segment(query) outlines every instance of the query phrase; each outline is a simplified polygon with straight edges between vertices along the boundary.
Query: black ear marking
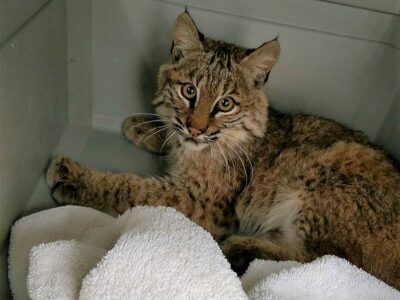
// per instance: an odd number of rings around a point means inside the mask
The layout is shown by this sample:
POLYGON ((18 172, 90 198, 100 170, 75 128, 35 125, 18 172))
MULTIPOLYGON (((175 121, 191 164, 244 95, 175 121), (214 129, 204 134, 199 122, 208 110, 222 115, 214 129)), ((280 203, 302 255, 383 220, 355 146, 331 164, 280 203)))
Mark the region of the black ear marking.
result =
MULTIPOLYGON (((261 77, 263 77, 261 73, 257 75, 255 80, 254 81, 254 86, 257 87, 261 85, 261 83, 265 83, 264 84, 268 81, 270 73, 270 71, 268 71, 265 75, 263 81, 261 77)), ((264 46, 267 42, 256 48, 250 48, 245 50, 244 56, 246 57, 255 51, 263 46, 264 46)), ((278 39, 279 35, 277 35, 272 41, 278 41, 278 39)))
POLYGON ((246 49, 244 55, 245 57, 249 55, 257 49, 255 48, 249 48, 251 49, 246 49))
POLYGON ((254 87, 258 88, 263 85, 268 81, 271 69, 276 63, 279 57, 280 53, 280 46, 278 40, 278 35, 274 39, 264 43, 260 46, 254 49, 247 49, 244 54, 245 56, 242 60, 241 64, 244 68, 246 74, 249 78, 254 85, 254 87))
POLYGON ((175 22, 174 29, 174 37, 171 46, 170 51, 172 62, 174 63, 178 62, 181 58, 185 56, 187 51, 198 50, 203 49, 204 34, 198 30, 197 26, 192 17, 188 11, 188 7, 186 5, 184 12, 180 14, 177 18, 175 22))
POLYGON ((246 49, 244 55, 245 57, 251 54, 255 51, 261 48, 266 44, 277 39, 276 37, 275 39, 267 42, 264 42, 263 44, 256 48, 252 48, 246 49))
POLYGON ((257 74, 254 80, 254 86, 255 88, 259 88, 263 86, 268 80, 269 78, 270 72, 269 70, 266 74, 262 74, 262 73, 257 74))
POLYGON ((266 83, 268 81, 270 73, 270 72, 271 71, 267 72, 265 76, 264 83, 266 83))
POLYGON ((202 42, 203 42, 205 38, 204 34, 197 29, 197 25, 196 28, 199 36, 199 40, 202 42))
POLYGON ((183 56, 183 54, 181 50, 175 48, 175 41, 173 40, 170 51, 171 57, 171 59, 173 63, 177 63, 183 56))
POLYGON ((185 5, 185 10, 184 12, 189 15, 192 20, 195 27, 199 36, 199 40, 202 41, 204 41, 204 37, 205 38, 203 33, 198 29, 197 25, 194 21, 192 15, 189 13, 187 5, 185 5))
POLYGON ((198 28, 196 23, 194 21, 191 15, 188 11, 188 9, 186 5, 185 7, 185 13, 186 13, 190 16, 197 31, 199 38, 199 39, 201 42, 204 41, 205 36, 204 35, 198 28))

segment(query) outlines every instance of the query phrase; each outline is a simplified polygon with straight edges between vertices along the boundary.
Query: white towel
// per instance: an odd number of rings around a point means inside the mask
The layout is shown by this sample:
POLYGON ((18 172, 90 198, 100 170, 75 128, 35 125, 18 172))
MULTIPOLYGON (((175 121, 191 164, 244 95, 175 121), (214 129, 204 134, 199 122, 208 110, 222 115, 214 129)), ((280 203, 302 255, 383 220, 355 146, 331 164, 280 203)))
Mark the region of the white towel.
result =
POLYGON ((230 270, 229 265, 218 246, 209 233, 173 209, 144 207, 133 209, 122 216, 126 222, 125 229, 115 246, 103 259, 97 267, 85 277, 80 294, 80 299, 225 299, 243 299, 247 298, 235 273, 230 270))
POLYGON ((83 279, 89 271, 93 269, 96 265, 107 252, 107 250, 73 240, 71 241, 61 241, 35 246, 30 253, 30 261, 29 272, 27 280, 27 286, 31 299, 78 299, 81 285, 83 279))
POLYGON ((400 299, 400 293, 377 279, 340 258, 327 256, 308 264, 300 264, 296 262, 279 262, 256 260, 252 263, 241 281, 230 268, 218 246, 209 233, 173 209, 167 208, 135 207, 116 219, 90 208, 71 206, 65 206, 30 215, 17 221, 12 230, 10 243, 9 274, 11 288, 15 299, 51 299, 248 299, 352 299, 400 299))
POLYGON ((324 256, 314 261, 303 265, 296 262, 279 262, 259 260, 253 261, 244 275, 242 279, 243 285, 250 299, 258 300, 265 299, 281 300, 286 299, 300 300, 304 299, 349 300, 359 299, 400 300, 400 293, 388 285, 343 259, 333 256, 324 256))
MULTIPOLYGON (((11 290, 15 299, 28 299, 26 283, 28 273, 30 253, 31 249, 36 245, 54 242, 60 240, 88 240, 88 241, 110 237, 112 235, 103 235, 96 233, 95 228, 111 228, 114 221, 112 217, 93 209, 76 206, 64 206, 36 213, 18 220, 14 225, 11 232, 9 254, 9 277, 11 290)), ((110 247, 113 242, 111 239, 106 246, 110 247)), ((91 244, 100 246, 101 240, 97 245, 96 241, 91 244)), ((59 257, 60 261, 63 258, 59 257)))
POLYGON ((208 232, 171 208, 136 207, 115 219, 90 208, 68 206, 49 210, 23 218, 16 222, 12 230, 9 264, 11 288, 15 299, 27 299, 28 294, 31 299, 100 299, 247 299, 238 277, 230 268, 219 247, 208 232))

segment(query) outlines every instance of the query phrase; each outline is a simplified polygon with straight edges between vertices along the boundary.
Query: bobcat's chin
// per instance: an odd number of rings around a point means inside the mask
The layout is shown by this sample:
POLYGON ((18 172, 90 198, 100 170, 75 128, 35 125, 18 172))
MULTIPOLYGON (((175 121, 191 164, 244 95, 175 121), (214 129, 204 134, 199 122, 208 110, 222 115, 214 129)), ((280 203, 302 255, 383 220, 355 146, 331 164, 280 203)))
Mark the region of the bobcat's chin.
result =
POLYGON ((181 145, 185 150, 192 151, 198 151, 202 150, 208 146, 209 144, 204 142, 193 140, 195 139, 190 139, 181 135, 180 134, 178 138, 181 145))

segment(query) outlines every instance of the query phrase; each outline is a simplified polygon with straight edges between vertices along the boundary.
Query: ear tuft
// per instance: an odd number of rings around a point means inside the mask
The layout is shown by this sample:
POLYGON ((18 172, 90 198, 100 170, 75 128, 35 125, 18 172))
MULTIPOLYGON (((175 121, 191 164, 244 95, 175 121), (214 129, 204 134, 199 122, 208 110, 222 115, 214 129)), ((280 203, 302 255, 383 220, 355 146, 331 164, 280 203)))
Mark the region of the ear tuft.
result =
POLYGON ((189 51, 202 50, 203 48, 201 41, 202 34, 198 31, 196 26, 194 22, 189 13, 186 11, 178 16, 174 26, 173 35, 173 43, 171 51, 173 61, 178 61, 182 57, 189 51))
POLYGON ((256 49, 248 52, 249 54, 241 61, 240 66, 244 69, 245 75, 250 81, 254 82, 255 86, 262 85, 268 78, 268 76, 272 68, 278 60, 280 53, 280 46, 276 37, 274 40, 265 43, 256 49))

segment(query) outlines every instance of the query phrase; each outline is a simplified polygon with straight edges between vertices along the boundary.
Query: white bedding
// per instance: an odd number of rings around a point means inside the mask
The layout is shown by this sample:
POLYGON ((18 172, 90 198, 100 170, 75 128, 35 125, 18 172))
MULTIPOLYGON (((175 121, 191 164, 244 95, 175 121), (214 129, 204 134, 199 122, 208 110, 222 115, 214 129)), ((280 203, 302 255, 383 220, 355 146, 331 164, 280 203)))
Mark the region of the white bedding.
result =
POLYGON ((9 257, 9 277, 14 299, 235 299, 400 299, 400 293, 372 276, 341 259, 333 256, 327 256, 308 264, 301 264, 294 262, 278 262, 257 260, 253 262, 241 281, 230 268, 218 246, 209 233, 173 209, 167 208, 135 207, 116 219, 90 208, 72 206, 65 206, 44 211, 25 217, 17 221, 12 230, 9 257))

